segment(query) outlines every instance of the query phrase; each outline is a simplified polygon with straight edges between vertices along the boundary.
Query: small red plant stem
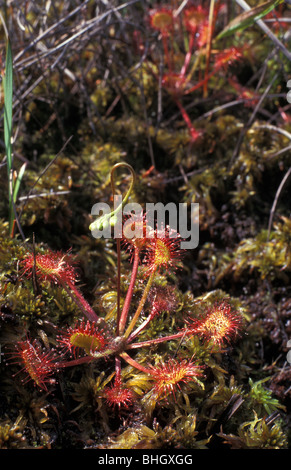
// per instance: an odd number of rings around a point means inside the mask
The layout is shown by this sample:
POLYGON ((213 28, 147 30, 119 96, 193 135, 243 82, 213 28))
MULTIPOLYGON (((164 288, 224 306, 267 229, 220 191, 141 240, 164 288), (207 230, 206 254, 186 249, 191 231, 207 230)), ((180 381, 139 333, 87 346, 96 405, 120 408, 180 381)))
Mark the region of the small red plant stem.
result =
POLYGON ((187 95, 191 93, 202 86, 206 83, 208 83, 209 79, 221 68, 223 67, 223 64, 219 64, 215 66, 211 73, 210 73, 202 80, 192 87, 188 89, 184 92, 184 95, 187 95))
POLYGON ((120 357, 116 356, 115 359, 115 366, 116 374, 115 379, 116 381, 120 381, 121 377, 121 362, 120 357))
POLYGON ((125 338, 128 338, 132 331, 140 315, 145 303, 151 287, 156 273, 156 267, 151 273, 141 299, 139 303, 138 307, 130 323, 124 335, 125 338))
POLYGON ((195 85, 184 92, 184 95, 187 95, 191 93, 202 86, 216 73, 219 68, 220 67, 216 67, 207 77, 200 81, 195 85))
POLYGON ((126 349, 135 349, 141 347, 150 346, 161 343, 167 341, 175 340, 185 335, 185 331, 181 331, 181 332, 171 335, 154 339, 136 343, 130 344, 128 345, 126 349))
POLYGON ((187 70, 188 67, 191 59, 193 46, 194 46, 194 42, 195 36, 192 34, 191 34, 189 43, 189 47, 188 50, 186 54, 184 63, 180 72, 180 77, 185 77, 187 70))
MULTIPOLYGON (((124 162, 116 163, 111 170, 110 176, 111 178, 111 187, 113 196, 117 195, 116 194, 114 175, 116 169, 122 166, 127 167, 130 171, 131 175, 131 179, 130 186, 125 196, 122 201, 121 205, 111 213, 111 215, 115 214, 120 210, 121 210, 124 205, 128 199, 132 191, 135 180, 135 173, 132 167, 128 164, 124 162)), ((120 273, 121 265, 121 257, 120 240, 118 237, 117 242, 117 326, 116 330, 117 336, 119 336, 120 322, 120 285, 121 271, 120 273)))
POLYGON ((190 132, 190 134, 193 139, 194 140, 199 137, 199 133, 192 124, 192 123, 188 114, 182 104, 180 100, 176 98, 175 101, 178 107, 179 108, 183 118, 190 132))
POLYGON ((134 247, 134 257, 132 271, 131 278, 129 286, 124 303, 120 318, 119 325, 119 334, 123 334, 125 327, 129 311, 131 301, 136 280, 139 262, 139 249, 136 247, 134 247))
POLYGON ((152 375, 152 371, 151 370, 146 368, 130 357, 126 352, 122 352, 120 355, 126 362, 135 368, 147 374, 152 375))
POLYGON ((56 364, 56 369, 63 368, 79 365, 93 361, 96 358, 89 356, 85 356, 79 358, 73 359, 69 361, 57 362, 56 364))
POLYGON ((150 314, 149 315, 143 323, 132 333, 131 334, 128 339, 128 342, 131 342, 135 337, 139 335, 142 330, 144 330, 151 320, 153 319, 154 315, 150 314))
POLYGON ((78 306, 84 314, 88 319, 88 320, 96 322, 105 321, 99 317, 92 308, 89 304, 84 298, 80 292, 75 286, 75 285, 67 281, 65 282, 59 277, 59 281, 64 289, 78 306))

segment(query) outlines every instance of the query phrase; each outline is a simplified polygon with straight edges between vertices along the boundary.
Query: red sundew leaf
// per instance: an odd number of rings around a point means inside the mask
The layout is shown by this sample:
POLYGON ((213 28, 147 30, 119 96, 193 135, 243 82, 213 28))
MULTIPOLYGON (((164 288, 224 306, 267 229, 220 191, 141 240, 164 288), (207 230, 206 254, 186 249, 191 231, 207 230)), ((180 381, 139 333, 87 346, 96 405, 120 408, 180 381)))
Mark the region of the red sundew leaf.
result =
POLYGON ((217 53, 215 57, 214 70, 220 69, 220 68, 231 65, 234 61, 241 59, 243 54, 242 55, 243 49, 241 48, 236 47, 232 47, 230 48, 225 50, 217 53))
POLYGON ((244 105, 247 107, 255 107, 258 102, 260 98, 260 96, 254 91, 249 89, 242 86, 234 79, 229 78, 228 80, 232 87, 236 90, 238 94, 238 98, 244 100, 244 105))
POLYGON ((109 343, 108 337, 104 329, 100 328, 100 325, 89 321, 82 320, 76 323, 73 327, 70 327, 57 337, 58 343, 64 347, 68 352, 73 354, 76 358, 77 351, 84 350, 87 355, 93 355, 96 351, 100 352, 105 350, 109 343))
POLYGON ((122 237, 121 241, 128 251, 131 252, 136 248, 140 251, 144 249, 149 241, 148 234, 149 227, 147 225, 146 214, 134 214, 130 216, 126 216, 123 223, 122 232, 122 237))
POLYGON ((162 7, 158 9, 151 10, 149 15, 151 27, 156 30, 162 32, 160 33, 168 35, 168 32, 173 29, 174 23, 174 18, 172 10, 168 8, 162 7))
POLYGON ((42 280, 49 280, 55 283, 69 283, 73 284, 76 282, 77 276, 75 269, 71 264, 72 262, 72 256, 68 253, 65 254, 59 251, 55 252, 50 250, 44 254, 36 254, 36 256, 29 254, 22 262, 23 274, 28 277, 32 277, 34 268, 36 276, 42 280))
POLYGON ((186 85, 186 78, 177 73, 169 72, 171 73, 164 74, 163 78, 162 79, 162 87, 166 89, 169 93, 171 93, 175 95, 182 95, 185 89, 186 85))
POLYGON ((224 301, 215 303, 213 306, 208 307, 204 313, 199 318, 189 318, 188 323, 188 330, 187 335, 196 335, 206 340, 206 342, 210 342, 221 347, 226 343, 229 343, 237 337, 242 329, 243 325, 243 317, 239 312, 232 308, 228 302, 224 301))
POLYGON ((155 366, 150 367, 152 377, 154 378, 155 383, 153 389, 154 393, 160 398, 165 398, 169 395, 175 395, 175 390, 180 387, 182 382, 186 384, 190 382, 197 381, 199 377, 203 377, 203 367, 190 360, 183 359, 179 361, 171 358, 167 362, 163 362, 155 366))
POLYGON ((180 235, 177 233, 175 237, 170 237, 170 229, 168 226, 165 230, 163 235, 161 236, 159 232, 156 232, 156 236, 151 239, 147 246, 146 251, 144 262, 147 266, 147 273, 149 274, 155 270, 159 271, 161 269, 170 269, 175 270, 178 262, 182 256, 183 252, 180 247, 181 239, 180 235))
POLYGON ((194 34, 196 34, 199 29, 206 23, 208 22, 208 11, 200 5, 198 7, 194 6, 185 9, 184 11, 183 18, 183 22, 185 26, 188 31, 194 34))
POLYGON ((128 408, 132 404, 134 400, 134 392, 123 385, 120 379, 116 379, 111 387, 108 387, 103 390, 103 395, 109 405, 113 407, 118 407, 119 409, 122 407, 128 408))
POLYGON ((36 386, 43 390, 47 391, 47 384, 52 383, 51 375, 57 370, 58 366, 57 359, 53 350, 46 351, 42 349, 36 340, 32 341, 32 342, 28 339, 17 342, 15 346, 15 350, 10 357, 16 361, 10 364, 17 364, 22 366, 22 369, 18 372, 25 372, 27 377, 22 383, 26 383, 32 380, 36 386))

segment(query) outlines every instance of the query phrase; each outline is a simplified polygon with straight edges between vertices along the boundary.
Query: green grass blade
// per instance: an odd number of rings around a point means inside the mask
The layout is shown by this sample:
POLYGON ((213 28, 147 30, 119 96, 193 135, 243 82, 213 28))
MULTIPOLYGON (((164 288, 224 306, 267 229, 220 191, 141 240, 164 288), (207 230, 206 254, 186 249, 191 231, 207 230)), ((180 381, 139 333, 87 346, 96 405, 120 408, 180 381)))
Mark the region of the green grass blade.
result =
POLYGON ((13 64, 11 47, 9 38, 7 42, 6 54, 6 58, 5 73, 3 82, 4 94, 4 138, 5 146, 7 161, 7 166, 8 178, 10 178, 10 174, 12 167, 12 144, 11 140, 12 134, 12 113, 13 91, 13 64))
POLYGON ((9 230, 10 234, 12 234, 14 218, 13 197, 13 165, 12 142, 12 118, 13 96, 13 63, 11 46, 9 38, 7 36, 6 58, 5 71, 3 83, 4 95, 4 139, 7 162, 8 191, 9 207, 8 211, 9 225, 9 230))
POLYGON ((285 0, 271 0, 242 13, 232 20, 226 27, 216 38, 219 39, 230 35, 237 31, 241 31, 246 28, 252 25, 257 21, 265 16, 285 0))
POLYGON ((17 199, 17 197, 22 179, 27 165, 26 161, 21 167, 17 175, 17 177, 14 184, 13 191, 13 202, 15 203, 17 199))

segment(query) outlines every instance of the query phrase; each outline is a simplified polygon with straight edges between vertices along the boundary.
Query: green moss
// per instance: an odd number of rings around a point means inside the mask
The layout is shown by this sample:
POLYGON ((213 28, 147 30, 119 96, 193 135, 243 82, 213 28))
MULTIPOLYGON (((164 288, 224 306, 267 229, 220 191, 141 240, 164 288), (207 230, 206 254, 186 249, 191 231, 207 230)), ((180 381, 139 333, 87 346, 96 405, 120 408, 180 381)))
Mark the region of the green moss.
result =
POLYGON ((234 449, 283 449, 287 446, 286 438, 282 429, 281 423, 268 424, 264 418, 259 419, 256 415, 254 420, 250 422, 244 423, 240 426, 239 431, 237 436, 220 433, 220 437, 223 437, 225 443, 230 445, 234 449))
POLYGON ((227 272, 231 269, 235 279, 239 279, 243 272, 252 272, 257 271, 263 280, 267 278, 271 280, 277 278, 282 278, 288 282, 288 274, 291 265, 290 258, 290 218, 282 217, 280 222, 276 223, 274 229, 270 232, 265 229, 258 233, 256 237, 242 240, 234 251, 228 263, 223 263, 218 272, 220 277, 223 272, 227 272))
POLYGON ((10 420, 6 422, 1 422, 0 427, 0 449, 14 449, 19 447, 23 448, 27 447, 26 437, 22 433, 23 429, 23 425, 11 422, 10 420))

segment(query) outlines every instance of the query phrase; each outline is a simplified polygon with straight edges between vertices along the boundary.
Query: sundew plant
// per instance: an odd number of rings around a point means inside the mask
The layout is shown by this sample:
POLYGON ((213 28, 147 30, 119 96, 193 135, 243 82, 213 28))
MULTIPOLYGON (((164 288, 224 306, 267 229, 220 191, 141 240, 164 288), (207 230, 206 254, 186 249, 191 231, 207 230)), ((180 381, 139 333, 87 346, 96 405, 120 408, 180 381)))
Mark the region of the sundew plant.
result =
POLYGON ((6 2, 1 11, 1 111, 2 151, 0 171, 0 396, 0 449, 172 449, 282 449, 290 447, 290 356, 291 322, 290 177, 291 105, 288 96, 291 70, 290 43, 291 10, 288 1, 147 1, 107 2, 90 0, 50 2, 6 2))
MULTIPOLYGON (((169 391, 175 395, 176 386, 180 389, 180 382, 195 382, 203 387, 203 383, 197 378, 203 376, 204 364, 195 360, 195 353, 190 357, 170 357, 167 361, 166 356, 153 362, 139 362, 129 355, 129 351, 141 348, 151 348, 161 343, 178 341, 177 348, 181 346, 180 341, 196 335, 210 345, 210 350, 221 350, 224 343, 230 341, 238 335, 243 325, 243 318, 240 312, 234 310, 225 299, 209 307, 197 318, 186 317, 180 319, 180 327, 169 335, 160 335, 143 341, 146 329, 151 326, 154 319, 164 312, 173 313, 177 302, 173 286, 160 286, 157 277, 165 271, 168 275, 173 274, 182 256, 179 244, 179 234, 171 235, 171 227, 166 226, 161 235, 161 229, 152 227, 145 230, 147 220, 143 217, 126 218, 122 228, 122 242, 129 246, 131 253, 132 269, 128 288, 125 298, 121 299, 120 276, 117 282, 118 288, 117 295, 116 318, 113 324, 98 316, 90 306, 76 287, 77 276, 69 255, 53 252, 43 254, 33 253, 26 256, 23 261, 23 275, 30 279, 34 274, 36 282, 47 281, 62 286, 85 315, 75 324, 57 335, 56 340, 61 352, 42 351, 28 339, 16 345, 16 355, 24 365, 24 369, 35 383, 46 390, 46 378, 50 383, 52 371, 112 356, 115 358, 115 373, 113 386, 102 391, 108 403, 121 407, 134 399, 134 388, 127 388, 122 380, 122 360, 144 374, 144 381, 154 382, 150 391, 155 401, 167 397, 169 391), (143 237, 136 237, 129 233, 130 226, 142 224, 143 237), (132 300, 138 276, 142 292, 138 302, 132 300), (150 303, 150 310, 145 314, 145 304, 150 303), (66 352, 72 357, 72 362, 66 359, 66 352), (143 273, 139 276, 139 269, 143 273), (132 311, 135 303, 137 307, 132 311)), ((104 224, 103 216, 93 224, 104 224)), ((115 221, 112 215, 108 222, 114 225, 115 221)))

